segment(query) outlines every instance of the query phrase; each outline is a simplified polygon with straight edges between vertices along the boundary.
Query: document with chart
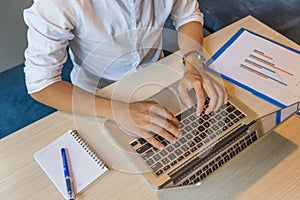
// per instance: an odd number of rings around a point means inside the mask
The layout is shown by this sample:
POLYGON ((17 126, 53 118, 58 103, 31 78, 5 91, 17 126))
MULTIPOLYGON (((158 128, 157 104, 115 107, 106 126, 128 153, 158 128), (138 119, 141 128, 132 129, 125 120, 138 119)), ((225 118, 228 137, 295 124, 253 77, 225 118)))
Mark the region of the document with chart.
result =
POLYGON ((241 29, 214 55, 208 63, 207 68, 212 71, 219 74, 224 78, 240 86, 280 107, 290 105, 300 100, 300 52, 294 49, 285 46, 256 34, 245 29, 241 29))

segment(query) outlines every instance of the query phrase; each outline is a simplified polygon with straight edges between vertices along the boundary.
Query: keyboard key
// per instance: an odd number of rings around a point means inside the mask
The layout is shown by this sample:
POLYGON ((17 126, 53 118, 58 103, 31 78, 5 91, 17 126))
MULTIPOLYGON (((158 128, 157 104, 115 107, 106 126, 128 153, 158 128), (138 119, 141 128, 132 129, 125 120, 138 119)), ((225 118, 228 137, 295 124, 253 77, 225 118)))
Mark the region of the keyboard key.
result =
POLYGON ((181 156, 177 158, 177 160, 178 162, 184 159, 184 156, 181 156))
POLYGON ((206 137, 203 141, 204 144, 208 143, 210 140, 207 138, 206 137))
POLYGON ((208 128, 210 125, 210 123, 208 122, 206 122, 202 125, 206 128, 208 128))
POLYGON ((190 181, 194 181, 192 180, 196 179, 196 175, 192 175, 189 179, 190 181))
POLYGON ((193 147, 191 150, 191 152, 193 152, 197 150, 197 147, 193 147))
POLYGON ((228 105, 226 108, 226 111, 229 113, 233 112, 235 109, 236 108, 232 105, 228 105))
POLYGON ((156 176, 159 176, 163 174, 163 170, 160 170, 156 172, 156 176))
POLYGON ((175 160, 173 161, 172 161, 170 165, 173 166, 177 164, 177 161, 175 160))
POLYGON ((217 168, 218 170, 218 165, 216 164, 212 166, 212 169, 214 172, 217 168))
POLYGON ((173 152, 174 151, 174 147, 169 145, 169 146, 166 147, 166 150, 169 152, 173 152))
POLYGON ((246 115, 243 114, 239 115, 239 119, 243 119, 245 116, 246 115))
POLYGON ((195 137, 199 132, 199 131, 195 129, 191 132, 195 137))
POLYGON ((205 132, 204 132, 199 135, 202 139, 205 139, 207 136, 205 132))
POLYGON ((206 178, 206 174, 204 173, 200 175, 200 180, 204 180, 202 179, 206 178))
POLYGON ((221 120, 222 118, 222 116, 218 114, 214 117, 218 120, 221 120))
POLYGON ((177 148, 181 145, 178 141, 172 145, 175 146, 173 147, 177 148))
POLYGON ((189 132, 192 130, 192 127, 188 125, 185 127, 185 129, 188 133, 189 132))
POLYGON ((184 152, 188 150, 189 149, 187 145, 185 143, 181 148, 184 152))
POLYGON ((152 147, 152 145, 148 143, 146 144, 145 145, 141 147, 136 150, 138 152, 136 153, 142 154, 143 153, 152 147))
POLYGON ((193 138, 192 134, 189 133, 185 136, 187 140, 189 140, 193 138))
POLYGON ((171 161, 169 159, 165 157, 166 158, 164 158, 160 161, 165 165, 166 165, 171 161))
POLYGON ((179 142, 182 144, 184 144, 188 141, 183 137, 179 139, 179 142))
POLYGON ((201 141, 198 145, 197 143, 197 147, 200 148, 204 145, 203 144, 201 141))
POLYGON ((188 125, 190 122, 190 120, 188 119, 186 119, 181 122, 185 125, 188 125))
POLYGON ((237 117, 238 116, 242 113, 238 110, 235 110, 234 113, 237 117))
POLYGON ((182 152, 184 151, 179 150, 181 149, 176 149, 174 153, 178 156, 179 156, 184 153, 182 152))
POLYGON ((188 118, 192 121, 196 120, 196 117, 193 115, 192 115, 188 118))
POLYGON ((148 142, 144 139, 143 138, 139 138, 138 141, 142 146, 144 144, 148 142))
POLYGON ((217 121, 213 118, 212 118, 209 120, 210 124, 213 124, 217 121))
POLYGON ((146 160, 151 157, 154 153, 152 149, 149 150, 143 154, 141 155, 144 160, 146 160))
POLYGON ((215 161, 211 161, 209 164, 209 166, 211 166, 215 164, 215 161))
POLYGON ((138 143, 138 141, 135 141, 131 143, 132 148, 133 147, 137 145, 138 143))
POLYGON ((192 121, 191 126, 194 128, 198 127, 198 123, 194 122, 193 123, 192 121))
POLYGON ((166 170, 170 169, 170 165, 166 165, 163 169, 164 171, 168 171, 166 170))
POLYGON ((159 170, 163 165, 159 162, 157 164, 156 162, 153 166, 152 164, 151 168, 154 172, 155 171, 159 170))
POLYGON ((150 166, 154 164, 154 160, 151 158, 147 160, 146 159, 146 163, 150 166))
POLYGON ((230 152, 230 156, 231 158, 235 156, 235 151, 231 151, 233 152, 230 152))
POLYGON ((224 157, 224 161, 225 163, 230 160, 230 157, 228 155, 224 157))
POLYGON ((164 149, 159 152, 162 157, 163 155, 163 157, 168 154, 166 150, 164 149))
POLYGON ((224 163, 223 159, 222 161, 221 159, 218 163, 219 167, 221 167, 224 163))
POLYGON ((184 156, 187 157, 190 155, 190 152, 188 151, 184 153, 184 156))
POLYGON ((168 157, 171 161, 175 159, 176 159, 176 155, 173 153, 172 153, 168 155, 168 157))
POLYGON ((207 120, 211 117, 209 115, 203 115, 203 119, 207 120))
POLYGON ((197 135, 194 139, 195 142, 197 143, 201 142, 201 140, 197 135))
POLYGON ((157 154, 153 156, 153 158, 155 161, 159 161, 161 158, 161 156, 157 154))
POLYGON ((189 184, 189 180, 185 180, 187 181, 184 181, 182 185, 188 185, 189 184))
POLYGON ((200 132, 203 132, 205 129, 201 124, 198 128, 199 133, 200 132))
POLYGON ((207 177, 209 175, 213 172, 211 168, 209 168, 206 172, 207 177))
POLYGON ((190 141, 186 144, 190 147, 192 147, 196 144, 192 141, 190 141))
POLYGON ((206 132, 209 136, 210 135, 214 133, 215 132, 211 129, 207 129, 206 132))
POLYGON ((196 175, 199 176, 202 174, 202 170, 198 170, 200 171, 196 172, 196 175))

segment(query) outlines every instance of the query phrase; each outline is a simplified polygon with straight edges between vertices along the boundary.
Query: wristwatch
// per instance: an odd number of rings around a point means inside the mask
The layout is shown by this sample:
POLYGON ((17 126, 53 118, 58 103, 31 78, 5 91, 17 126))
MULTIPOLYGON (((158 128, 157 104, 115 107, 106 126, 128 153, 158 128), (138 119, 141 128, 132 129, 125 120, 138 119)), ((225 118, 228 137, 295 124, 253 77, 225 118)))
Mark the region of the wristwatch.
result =
POLYGON ((204 65, 206 65, 206 59, 202 52, 199 50, 193 50, 191 51, 187 52, 189 53, 184 54, 183 59, 182 61, 184 66, 185 66, 187 58, 192 55, 197 57, 203 64, 204 65))

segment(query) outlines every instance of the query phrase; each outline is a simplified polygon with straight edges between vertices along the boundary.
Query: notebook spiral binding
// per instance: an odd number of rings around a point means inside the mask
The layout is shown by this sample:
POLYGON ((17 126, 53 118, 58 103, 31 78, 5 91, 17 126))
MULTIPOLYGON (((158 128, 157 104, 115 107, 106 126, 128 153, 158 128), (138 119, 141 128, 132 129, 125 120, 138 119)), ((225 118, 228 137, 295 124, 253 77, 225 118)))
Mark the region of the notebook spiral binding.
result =
POLYGON ((101 159, 88 143, 80 136, 76 130, 72 130, 70 134, 73 136, 73 137, 84 149, 92 158, 102 169, 107 168, 109 167, 101 160, 101 159))

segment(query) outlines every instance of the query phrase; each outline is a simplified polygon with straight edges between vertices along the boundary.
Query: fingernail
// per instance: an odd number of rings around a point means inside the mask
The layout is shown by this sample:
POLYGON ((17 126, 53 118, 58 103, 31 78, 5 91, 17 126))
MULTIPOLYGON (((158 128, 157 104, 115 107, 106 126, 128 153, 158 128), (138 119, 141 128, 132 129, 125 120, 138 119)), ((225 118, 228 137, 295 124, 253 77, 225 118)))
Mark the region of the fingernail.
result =
POLYGON ((162 144, 160 145, 159 146, 159 150, 163 150, 164 149, 164 145, 162 144))
POLYGON ((178 139, 180 137, 182 137, 182 133, 179 131, 177 134, 178 139))
POLYGON ((173 138, 171 142, 172 142, 172 144, 176 143, 177 139, 176 141, 176 138, 173 138))

